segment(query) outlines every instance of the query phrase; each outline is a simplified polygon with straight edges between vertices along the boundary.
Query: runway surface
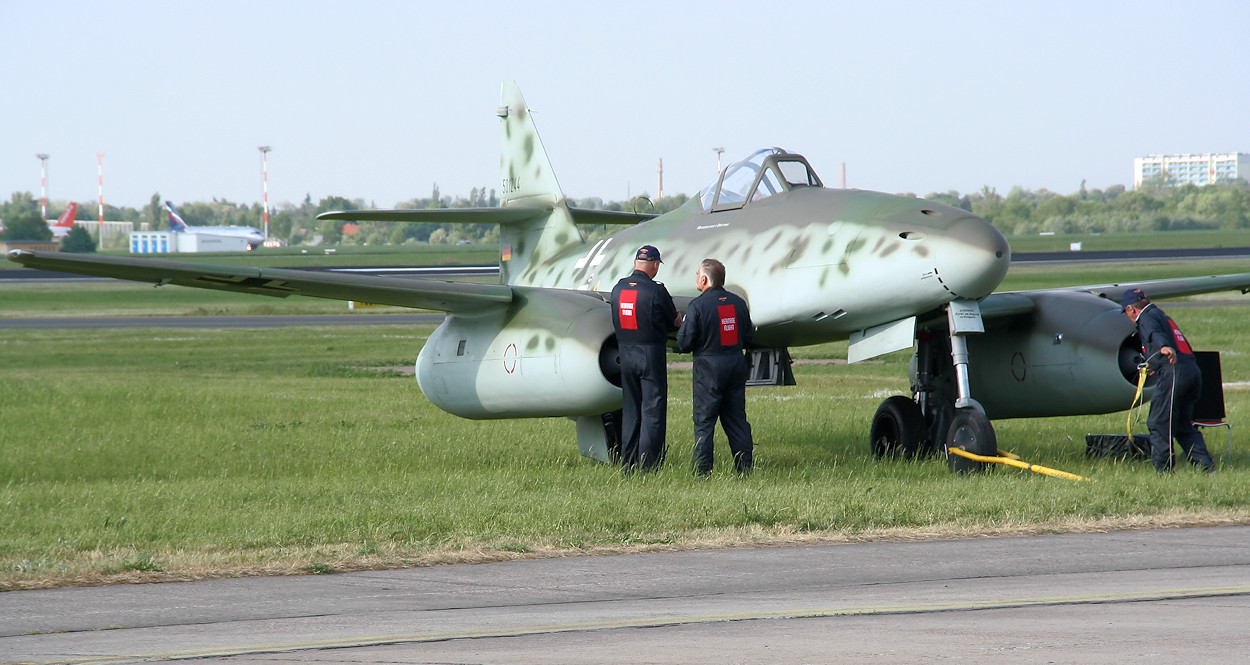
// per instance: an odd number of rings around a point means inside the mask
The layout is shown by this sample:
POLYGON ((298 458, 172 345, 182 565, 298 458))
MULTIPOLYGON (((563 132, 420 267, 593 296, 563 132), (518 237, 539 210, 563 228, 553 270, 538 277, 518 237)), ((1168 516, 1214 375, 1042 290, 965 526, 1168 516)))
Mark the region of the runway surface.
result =
POLYGON ((297 577, 274 577, 0 593, 0 661, 93 664, 191 659, 228 663, 794 663, 877 662, 1243 663, 1250 648, 1250 527, 1221 527, 911 542, 886 542, 567 558, 297 577))
POLYGON ((1051 262, 1069 262, 1073 263, 1088 262, 1157 261, 1194 260, 1240 258, 1250 258, 1250 247, 1216 247, 1212 248, 1115 250, 1070 251, 1018 253, 1012 252, 1012 264, 1021 264, 1051 262))

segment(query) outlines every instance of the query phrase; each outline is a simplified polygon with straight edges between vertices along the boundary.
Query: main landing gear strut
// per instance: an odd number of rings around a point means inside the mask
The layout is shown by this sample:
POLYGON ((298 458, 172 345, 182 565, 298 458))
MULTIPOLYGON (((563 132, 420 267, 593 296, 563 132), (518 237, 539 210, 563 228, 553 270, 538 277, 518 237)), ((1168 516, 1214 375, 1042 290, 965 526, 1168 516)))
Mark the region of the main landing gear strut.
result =
POLYGON ((968 374, 968 353, 965 333, 950 334, 945 329, 929 328, 918 331, 918 344, 911 373, 913 397, 892 396, 881 404, 873 417, 870 433, 871 452, 876 457, 922 458, 937 454, 945 455, 952 471, 963 473, 977 472, 990 465, 945 452, 950 448, 958 448, 980 456, 997 456, 997 440, 992 426, 980 404, 971 398, 968 374))

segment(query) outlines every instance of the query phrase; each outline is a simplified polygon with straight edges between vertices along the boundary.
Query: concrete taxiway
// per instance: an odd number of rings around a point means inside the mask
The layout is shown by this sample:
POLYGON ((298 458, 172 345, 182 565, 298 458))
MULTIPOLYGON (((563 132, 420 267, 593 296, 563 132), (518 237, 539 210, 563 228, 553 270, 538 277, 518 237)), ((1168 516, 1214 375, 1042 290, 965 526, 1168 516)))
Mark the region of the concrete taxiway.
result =
POLYGON ((1242 663, 1250 645, 1250 527, 1233 526, 908 542, 881 542, 564 558, 297 577, 276 577, 0 593, 0 661, 95 664, 194 659, 204 662, 501 663, 743 663, 916 662, 1242 663))

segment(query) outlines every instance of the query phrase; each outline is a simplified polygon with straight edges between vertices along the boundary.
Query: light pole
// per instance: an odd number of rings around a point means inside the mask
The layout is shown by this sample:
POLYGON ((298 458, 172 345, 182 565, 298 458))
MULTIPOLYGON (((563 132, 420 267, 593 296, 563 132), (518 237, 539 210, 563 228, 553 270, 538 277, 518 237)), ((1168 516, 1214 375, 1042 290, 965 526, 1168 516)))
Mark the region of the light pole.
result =
POLYGON ((41 164, 41 214, 43 219, 47 220, 46 193, 46 162, 49 157, 47 153, 40 153, 36 155, 41 164))
POLYGON ((717 159, 717 173, 719 174, 721 171, 721 156, 724 151, 725 153, 725 148, 721 147, 717 147, 712 149, 716 153, 717 159))
POLYGON ((264 202, 263 221, 264 226, 263 233, 266 240, 268 240, 269 232, 268 228, 269 224, 269 211, 268 200, 267 177, 267 155, 272 150, 271 146, 265 145, 258 148, 262 155, 263 189, 264 202))
POLYGON ((98 167, 99 213, 98 238, 99 246, 103 248, 103 232, 104 210, 103 188, 102 161, 105 154, 97 153, 98 167))
POLYGON ((663 180, 663 167, 662 158, 658 158, 658 164, 657 189, 656 200, 657 202, 662 198, 663 180))

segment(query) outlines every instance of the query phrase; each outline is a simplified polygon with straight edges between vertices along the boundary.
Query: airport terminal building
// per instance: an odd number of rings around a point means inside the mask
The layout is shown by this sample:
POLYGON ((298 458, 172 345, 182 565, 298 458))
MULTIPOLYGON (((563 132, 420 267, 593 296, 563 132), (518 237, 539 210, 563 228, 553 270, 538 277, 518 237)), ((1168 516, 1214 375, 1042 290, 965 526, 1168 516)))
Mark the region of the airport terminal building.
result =
POLYGON ((170 231, 144 231, 130 233, 130 252, 140 254, 165 253, 228 252, 248 252, 248 243, 245 237, 208 234, 179 233, 170 231))
POLYGON ((1250 180, 1250 153, 1206 153, 1196 154, 1152 155, 1134 159, 1134 187, 1139 189, 1145 181, 1162 181, 1166 186, 1177 187, 1191 184, 1199 186, 1222 183, 1226 184, 1239 180, 1250 180))

